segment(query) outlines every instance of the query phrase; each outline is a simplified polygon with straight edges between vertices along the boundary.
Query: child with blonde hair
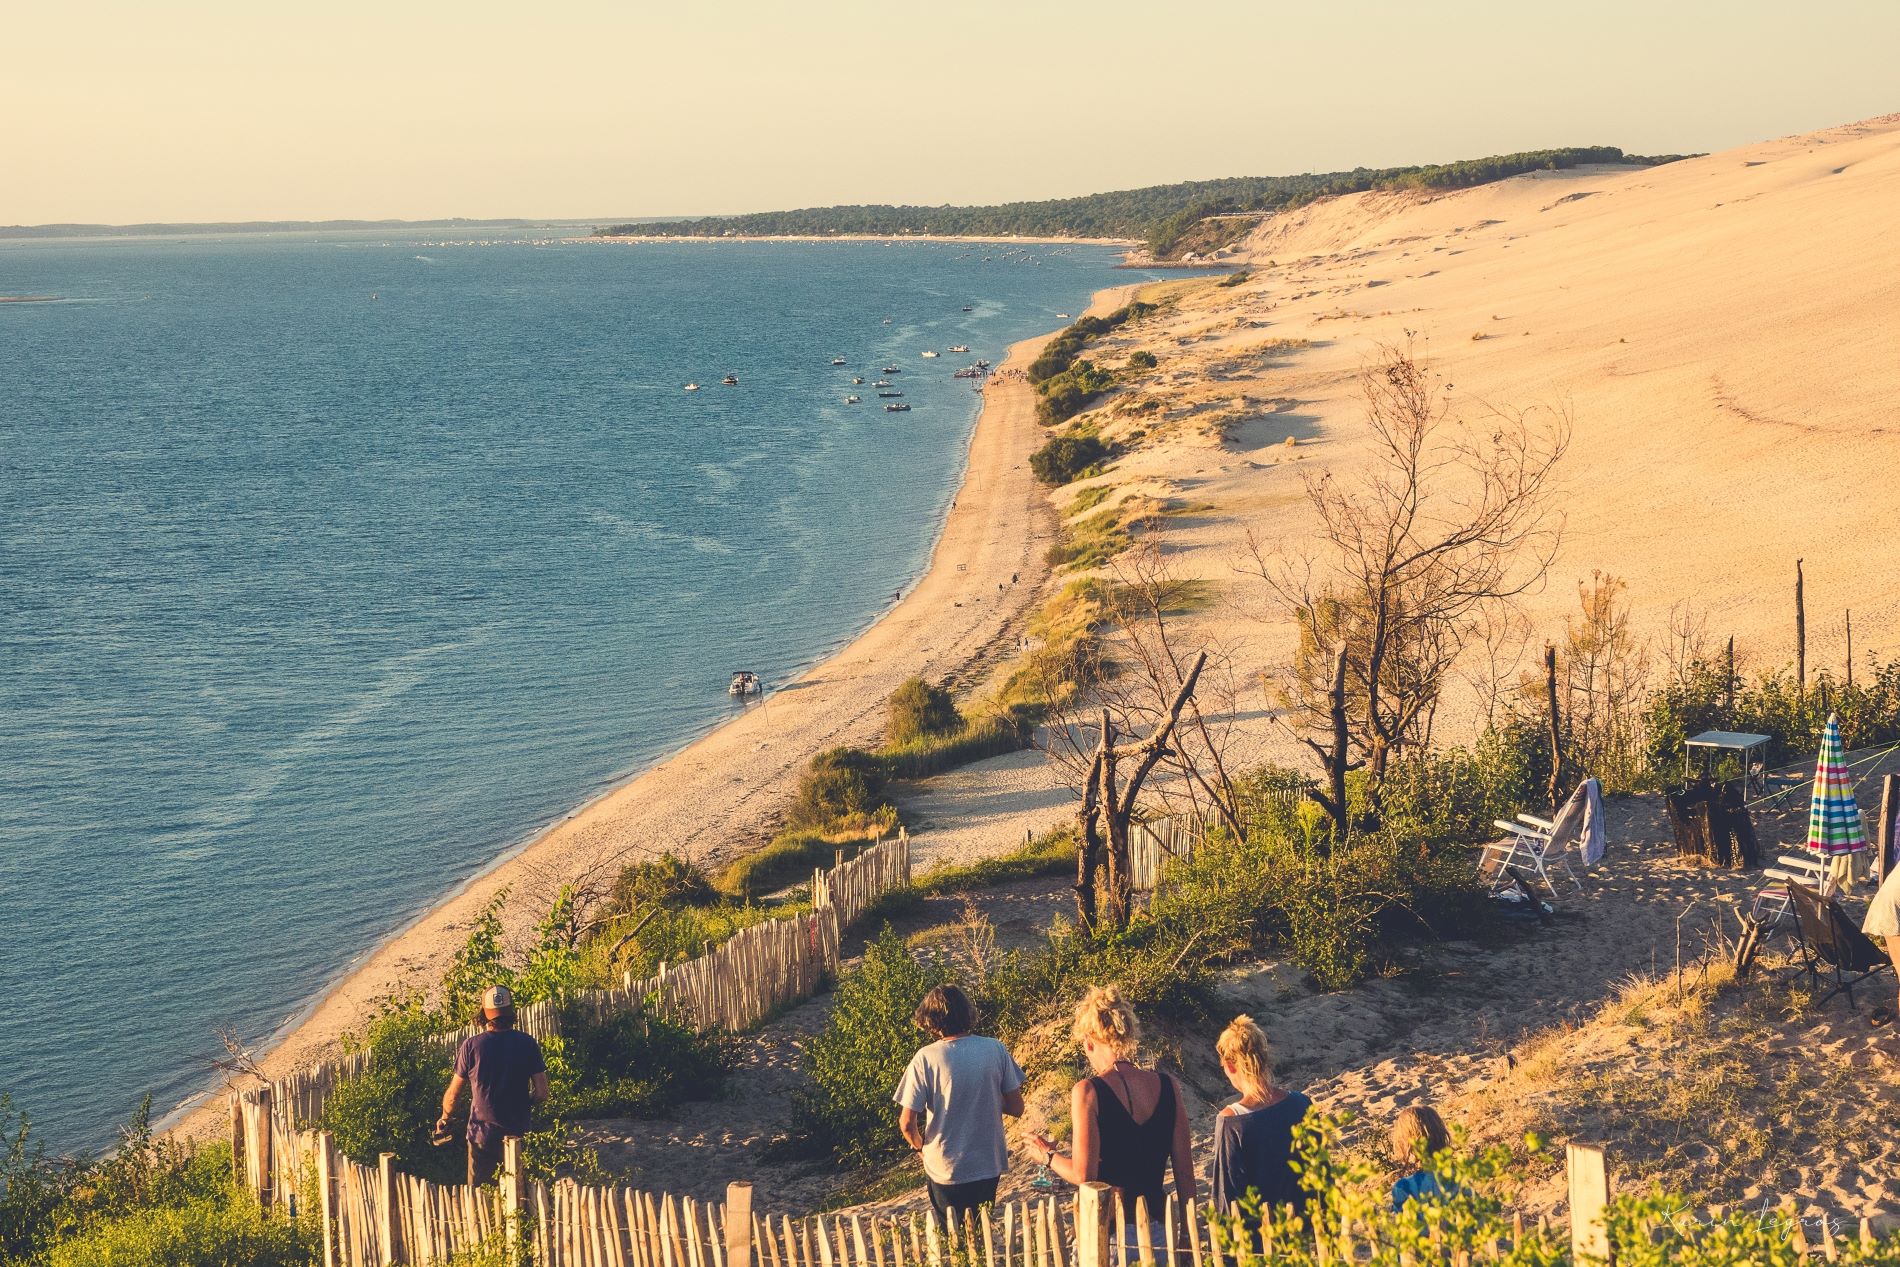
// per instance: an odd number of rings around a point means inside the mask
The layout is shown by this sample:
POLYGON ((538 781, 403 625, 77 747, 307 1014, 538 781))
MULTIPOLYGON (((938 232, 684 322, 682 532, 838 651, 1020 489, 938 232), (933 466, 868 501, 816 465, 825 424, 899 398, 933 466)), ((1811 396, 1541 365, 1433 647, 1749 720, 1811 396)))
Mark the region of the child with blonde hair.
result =
POLYGON ((1449 1133, 1440 1115, 1428 1105, 1406 1107, 1395 1119, 1389 1131, 1388 1146, 1392 1159, 1405 1173, 1392 1185, 1391 1208, 1396 1212, 1415 1199, 1443 1198, 1445 1187, 1430 1168, 1434 1158, 1449 1147, 1449 1133))
POLYGON ((1268 1040, 1262 1028, 1249 1016, 1243 1014, 1230 1023, 1217 1039, 1216 1049, 1223 1071, 1241 1098, 1222 1109, 1216 1119, 1214 1168, 1212 1173, 1213 1199, 1222 1214, 1234 1209, 1249 1192, 1255 1192, 1269 1209, 1287 1205, 1303 1210, 1307 1198, 1293 1167, 1294 1131, 1312 1107, 1308 1096, 1275 1086, 1268 1040))

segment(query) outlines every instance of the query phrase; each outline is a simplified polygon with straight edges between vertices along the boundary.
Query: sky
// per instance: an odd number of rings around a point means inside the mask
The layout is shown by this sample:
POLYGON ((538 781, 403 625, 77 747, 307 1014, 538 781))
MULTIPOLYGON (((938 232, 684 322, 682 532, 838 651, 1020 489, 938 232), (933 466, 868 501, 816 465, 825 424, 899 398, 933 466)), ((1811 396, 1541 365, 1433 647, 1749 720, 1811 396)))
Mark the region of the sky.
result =
POLYGON ((1710 151, 1900 110, 1891 54, 1900 46, 1900 3, 1845 0, 1803 7, 1776 0, 1507 0, 1087 0, 938 0, 678 0, 536 6, 477 0, 342 0, 300 5, 233 0, 17 2, 0 19, 0 224, 468 216, 600 218, 721 213, 849 202, 976 203, 1061 196, 1188 179, 1433 162, 1563 145, 1612 144, 1639 153, 1710 151))

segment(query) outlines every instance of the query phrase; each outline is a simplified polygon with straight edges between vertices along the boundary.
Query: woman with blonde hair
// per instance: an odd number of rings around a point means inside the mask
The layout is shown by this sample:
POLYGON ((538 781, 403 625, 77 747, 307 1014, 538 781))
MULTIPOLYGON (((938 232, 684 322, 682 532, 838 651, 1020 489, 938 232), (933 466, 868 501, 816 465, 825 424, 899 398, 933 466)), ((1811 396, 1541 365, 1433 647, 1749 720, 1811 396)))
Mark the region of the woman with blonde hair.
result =
POLYGON ((1078 1185, 1099 1179, 1118 1190, 1125 1244, 1135 1223, 1137 1198, 1145 1200, 1150 1222, 1159 1220, 1165 1207, 1164 1173, 1172 1166, 1176 1195, 1184 1202, 1198 1195, 1187 1114, 1174 1078, 1134 1063, 1140 1040, 1138 1019, 1115 985, 1091 988, 1076 1009, 1072 1033, 1084 1052, 1092 1075, 1075 1083, 1071 1096, 1072 1152, 1063 1154, 1045 1135, 1031 1136, 1035 1155, 1065 1180, 1078 1185))
POLYGON ((1251 1016, 1241 1015, 1228 1025, 1215 1044, 1223 1072, 1242 1098, 1222 1108, 1216 1120, 1214 1165, 1212 1174, 1213 1200, 1223 1214, 1235 1208, 1249 1191, 1256 1193, 1268 1209, 1288 1204, 1301 1211, 1308 1198, 1294 1170, 1294 1130, 1312 1108, 1309 1097, 1274 1085, 1270 1048, 1265 1034, 1251 1016))

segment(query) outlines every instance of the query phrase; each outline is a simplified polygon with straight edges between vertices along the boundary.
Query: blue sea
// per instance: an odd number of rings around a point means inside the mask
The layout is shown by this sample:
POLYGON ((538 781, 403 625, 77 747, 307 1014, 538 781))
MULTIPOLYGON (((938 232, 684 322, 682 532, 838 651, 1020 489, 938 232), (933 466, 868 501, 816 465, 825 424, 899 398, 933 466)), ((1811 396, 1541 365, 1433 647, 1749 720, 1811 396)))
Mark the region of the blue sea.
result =
POLYGON ((532 240, 452 241, 436 231, 0 242, 0 294, 58 295, 59 302, 0 304, 0 987, 0 1082, 58 1149, 99 1148, 149 1091, 159 1114, 209 1084, 221 1026, 258 1042, 308 1005, 351 959, 551 821, 726 718, 728 671, 746 666, 780 683, 855 636, 922 572, 957 485, 980 397, 950 371, 1079 313, 1095 289, 1132 279, 1105 248, 905 243, 590 244, 532 240), (912 413, 886 414, 869 382, 896 364, 912 413))

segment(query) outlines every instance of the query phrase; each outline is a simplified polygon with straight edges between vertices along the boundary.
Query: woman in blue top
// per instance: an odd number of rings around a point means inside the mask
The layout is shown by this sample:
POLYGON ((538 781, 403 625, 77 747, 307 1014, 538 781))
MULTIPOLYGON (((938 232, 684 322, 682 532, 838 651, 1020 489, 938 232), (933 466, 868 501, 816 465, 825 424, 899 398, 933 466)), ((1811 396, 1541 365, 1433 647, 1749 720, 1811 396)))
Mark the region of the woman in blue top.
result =
POLYGON ((1251 1016, 1238 1016, 1217 1039, 1217 1051, 1224 1073, 1242 1098, 1222 1109, 1217 1117, 1212 1181, 1214 1204, 1224 1214, 1234 1209, 1249 1191, 1256 1193, 1268 1209, 1288 1204, 1301 1211, 1308 1199, 1293 1168, 1293 1131, 1312 1107, 1305 1095, 1274 1086, 1267 1037, 1251 1016))

